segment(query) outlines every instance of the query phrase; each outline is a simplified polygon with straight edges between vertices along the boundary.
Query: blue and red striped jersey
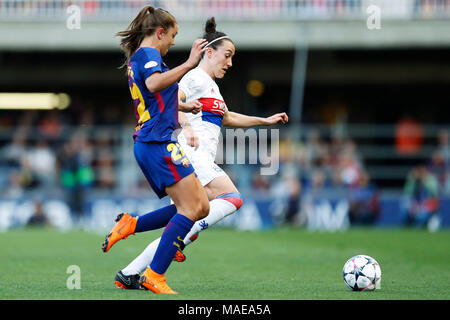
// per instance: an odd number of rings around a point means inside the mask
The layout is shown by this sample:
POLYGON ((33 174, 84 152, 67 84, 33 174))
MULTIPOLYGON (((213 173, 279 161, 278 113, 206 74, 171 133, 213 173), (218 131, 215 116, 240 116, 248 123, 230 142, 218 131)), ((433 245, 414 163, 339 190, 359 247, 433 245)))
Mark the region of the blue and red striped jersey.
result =
POLYGON ((172 140, 172 134, 174 130, 178 128, 178 83, 176 82, 167 88, 159 92, 150 92, 145 84, 145 80, 155 72, 163 73, 169 70, 167 66, 163 61, 159 51, 153 48, 147 47, 142 47, 131 58, 128 64, 128 82, 135 110, 137 124, 133 138, 137 141, 145 142, 156 141, 168 141, 172 140))

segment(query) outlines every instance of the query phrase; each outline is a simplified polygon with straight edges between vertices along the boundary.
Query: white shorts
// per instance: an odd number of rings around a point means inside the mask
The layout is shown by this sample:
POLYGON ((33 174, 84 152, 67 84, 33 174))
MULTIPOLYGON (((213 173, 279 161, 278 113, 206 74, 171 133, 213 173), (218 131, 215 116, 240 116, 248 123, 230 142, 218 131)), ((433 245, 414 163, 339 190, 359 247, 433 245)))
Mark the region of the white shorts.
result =
POLYGON ((184 137, 180 134, 179 142, 186 155, 188 159, 191 163, 203 187, 216 178, 227 175, 214 161, 213 154, 208 150, 202 149, 206 146, 200 147, 196 150, 192 147, 186 144, 184 137))
POLYGON ((202 185, 205 186, 217 177, 226 176, 228 175, 215 163, 215 152, 217 149, 217 142, 213 140, 209 139, 201 139, 199 148, 195 149, 187 144, 186 139, 183 133, 178 136, 178 140, 188 159, 191 163, 202 185))
POLYGON ((210 159, 212 158, 206 155, 200 151, 193 151, 195 152, 190 152, 186 154, 189 160, 194 168, 197 175, 203 187, 216 178, 223 176, 228 176, 215 162, 210 159))

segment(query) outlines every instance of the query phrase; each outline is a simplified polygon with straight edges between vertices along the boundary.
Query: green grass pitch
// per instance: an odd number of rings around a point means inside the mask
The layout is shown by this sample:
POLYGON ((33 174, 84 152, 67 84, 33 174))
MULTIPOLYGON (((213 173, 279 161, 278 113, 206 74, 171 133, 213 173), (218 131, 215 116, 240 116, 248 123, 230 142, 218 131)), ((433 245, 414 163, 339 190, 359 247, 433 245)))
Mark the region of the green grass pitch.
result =
POLYGON ((197 241, 186 248, 187 260, 183 263, 173 262, 166 275, 170 286, 181 294, 173 296, 156 295, 148 291, 122 290, 114 286, 113 279, 117 271, 125 266, 161 232, 140 233, 118 243, 106 254, 100 250, 105 235, 79 231, 61 232, 50 229, 31 229, 27 228, 0 233, 0 299, 17 300, 62 300, 71 299, 80 300, 127 299, 170 300, 174 299, 197 300, 371 300, 450 300, 450 232, 444 231, 433 233, 415 230, 381 229, 354 229, 344 232, 327 233, 323 232, 310 232, 301 229, 283 228, 272 231, 246 232, 220 228, 211 229, 202 233, 197 241), (382 271, 382 289, 371 292, 350 292, 342 280, 342 267, 346 260, 355 254, 368 254, 379 261, 382 271), (71 274, 65 273, 70 265, 78 265, 81 271, 81 289, 68 290, 66 283, 71 274))

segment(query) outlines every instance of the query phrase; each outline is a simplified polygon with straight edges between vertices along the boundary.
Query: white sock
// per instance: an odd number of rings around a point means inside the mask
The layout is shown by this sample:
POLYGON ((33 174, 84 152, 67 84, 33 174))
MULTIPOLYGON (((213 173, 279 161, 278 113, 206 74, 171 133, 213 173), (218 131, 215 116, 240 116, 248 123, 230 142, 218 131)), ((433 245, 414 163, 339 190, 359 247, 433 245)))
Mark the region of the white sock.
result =
POLYGON ((149 244, 140 255, 133 260, 128 266, 121 270, 124 275, 131 275, 138 274, 142 273, 151 262, 152 261, 158 247, 161 238, 158 238, 149 244))
MULTIPOLYGON (((207 228, 215 224, 227 216, 233 213, 237 210, 236 206, 230 202, 220 198, 210 201, 210 210, 208 216, 201 220, 196 221, 190 232, 186 236, 184 240, 185 246, 192 242, 190 239, 193 235, 198 233, 207 228)), ((152 261, 158 247, 160 241, 160 237, 148 245, 141 254, 137 257, 126 267, 121 271, 125 275, 141 274, 152 261)))
POLYGON ((210 201, 210 210, 208 216, 201 220, 196 221, 190 231, 184 239, 184 244, 187 245, 192 242, 190 239, 192 236, 213 225, 220 221, 225 217, 233 213, 237 210, 234 204, 226 200, 219 198, 210 201))

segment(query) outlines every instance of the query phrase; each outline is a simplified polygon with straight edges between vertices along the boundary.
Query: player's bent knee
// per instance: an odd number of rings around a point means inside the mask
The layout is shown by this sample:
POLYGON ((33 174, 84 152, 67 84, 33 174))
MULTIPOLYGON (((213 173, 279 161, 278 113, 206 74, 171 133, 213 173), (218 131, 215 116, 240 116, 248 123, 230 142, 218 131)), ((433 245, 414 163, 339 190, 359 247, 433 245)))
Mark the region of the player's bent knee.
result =
POLYGON ((188 205, 187 205, 182 208, 182 212, 184 212, 187 217, 194 221, 196 221, 204 218, 208 215, 209 211, 209 203, 206 198, 206 201, 198 199, 197 199, 193 202, 192 202, 188 205))
POLYGON ((198 219, 202 219, 206 217, 209 213, 210 208, 209 201, 201 201, 200 203, 200 207, 198 211, 198 219))
POLYGON ((204 218, 208 215, 209 211, 209 202, 207 198, 200 197, 196 197, 196 198, 191 200, 189 206, 186 206, 184 209, 185 212, 189 212, 189 214, 188 214, 193 221, 196 221, 204 218))

